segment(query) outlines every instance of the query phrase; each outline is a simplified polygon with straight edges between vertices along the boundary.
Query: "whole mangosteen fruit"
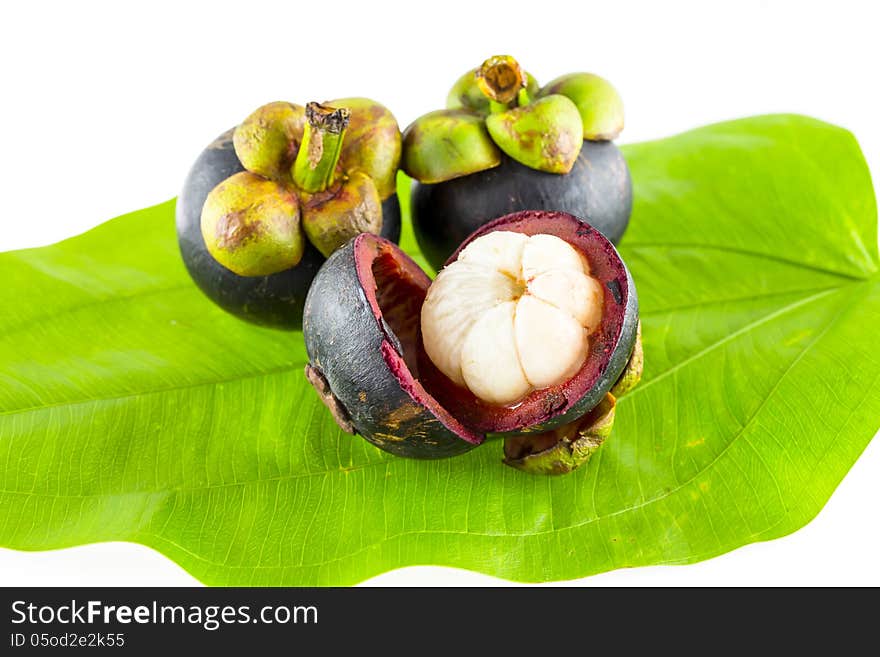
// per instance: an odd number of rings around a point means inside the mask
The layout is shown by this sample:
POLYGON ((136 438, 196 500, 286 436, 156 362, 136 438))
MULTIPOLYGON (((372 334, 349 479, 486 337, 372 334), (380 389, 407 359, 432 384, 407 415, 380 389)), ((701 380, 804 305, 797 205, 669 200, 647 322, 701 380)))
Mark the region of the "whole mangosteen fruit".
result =
POLYGON ((187 176, 176 206, 177 236, 183 260, 193 280, 208 297, 229 312, 254 323, 285 329, 301 328, 302 308, 310 285, 325 257, 353 236, 368 230, 395 242, 400 238, 400 211, 395 184, 401 149, 400 130, 392 114, 380 104, 365 98, 347 98, 323 103, 310 103, 304 107, 284 102, 270 103, 256 110, 239 126, 222 134, 200 154, 187 176))
POLYGON ((472 234, 449 259, 434 282, 392 242, 362 233, 332 255, 317 274, 305 304, 303 330, 310 361, 305 372, 341 427, 396 455, 417 458, 439 458, 466 452, 494 433, 506 438, 505 463, 530 472, 562 473, 583 463, 611 430, 615 395, 636 383, 641 372, 637 297, 632 278, 612 244, 596 230, 568 213, 526 210, 497 219, 472 234))
POLYGON ((511 56, 494 56, 458 80, 449 95, 446 109, 431 112, 417 119, 404 131, 402 169, 415 180, 412 195, 413 224, 419 245, 433 267, 438 268, 468 234, 497 216, 523 210, 556 210, 580 217, 616 244, 625 232, 633 205, 630 173, 622 154, 612 141, 623 128, 623 106, 617 91, 604 79, 590 73, 577 73, 561 77, 542 88, 511 56))

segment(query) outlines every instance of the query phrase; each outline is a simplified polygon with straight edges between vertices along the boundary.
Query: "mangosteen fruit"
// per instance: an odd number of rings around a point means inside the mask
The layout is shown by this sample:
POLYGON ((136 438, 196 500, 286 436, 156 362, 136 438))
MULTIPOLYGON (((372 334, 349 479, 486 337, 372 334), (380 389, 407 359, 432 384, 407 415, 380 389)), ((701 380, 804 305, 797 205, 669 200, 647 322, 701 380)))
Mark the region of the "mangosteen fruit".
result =
POLYGON ((632 207, 632 189, 629 170, 622 154, 612 141, 623 128, 623 105, 613 85, 595 74, 579 73, 562 76, 542 88, 511 56, 494 56, 460 78, 449 93, 446 109, 431 112, 415 120, 404 132, 401 167, 413 179, 412 212, 416 239, 429 262, 438 269, 466 236, 495 217, 522 210, 554 210, 576 215, 617 244, 627 227, 632 207))
POLYGON ((400 236, 400 209, 396 193, 396 177, 401 151, 401 137, 396 120, 384 106, 366 98, 346 98, 303 106, 285 102, 270 103, 257 109, 237 127, 222 134, 203 151, 192 166, 177 201, 176 216, 178 240, 183 260, 193 280, 208 297, 229 312, 260 325, 297 330, 302 326, 302 309, 310 284, 326 257, 353 236, 368 230, 396 243, 400 236))
POLYGON ((305 304, 303 327, 308 355, 307 376, 341 427, 400 457, 439 458, 467 452, 493 434, 505 438, 505 462, 524 471, 556 474, 581 465, 606 437, 613 420, 615 386, 636 384, 642 361, 638 340, 638 304, 632 277, 612 244, 595 229, 568 213, 524 210, 489 222, 466 239, 433 281, 393 243, 368 233, 359 235, 329 257, 316 276, 305 304))

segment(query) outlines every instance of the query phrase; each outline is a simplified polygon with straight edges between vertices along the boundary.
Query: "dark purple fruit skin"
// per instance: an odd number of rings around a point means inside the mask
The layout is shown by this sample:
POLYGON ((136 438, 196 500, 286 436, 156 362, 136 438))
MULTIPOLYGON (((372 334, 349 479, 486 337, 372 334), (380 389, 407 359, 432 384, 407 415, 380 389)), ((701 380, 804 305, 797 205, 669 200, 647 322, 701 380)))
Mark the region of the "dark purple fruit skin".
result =
POLYGON ((524 210, 546 210, 567 212, 587 222, 615 244, 619 241, 627 227, 632 207, 632 186, 628 167, 620 150, 610 141, 585 141, 571 173, 561 175, 539 171, 525 166, 504 155, 498 167, 437 184, 413 183, 412 210, 415 234, 422 252, 433 267, 438 270, 465 238, 483 225, 500 216, 524 210))
MULTIPOLYGON (((356 261, 356 243, 361 239, 376 240, 373 236, 364 234, 351 240, 328 258, 313 282, 305 304, 303 327, 305 342, 311 366, 323 374, 335 396, 345 409, 357 432, 380 449, 401 457, 433 459, 455 456, 473 449, 477 443, 469 442, 443 424, 438 417, 406 391, 390 366, 383 350, 392 349, 401 356, 400 342, 383 319, 380 323, 364 293, 356 261)), ((430 282, 425 275, 424 288, 430 282)))
MULTIPOLYGON (((266 276, 242 277, 223 267, 208 253, 201 231, 201 210, 207 196, 218 183, 236 173, 244 170, 234 151, 232 140, 233 128, 221 135, 202 152, 189 171, 176 205, 176 223, 180 251, 189 274, 203 293, 225 310, 245 320, 261 325, 280 329, 297 330, 301 328, 303 307, 310 284, 325 259, 308 241, 302 259, 298 265, 290 269, 266 276)), ((393 195, 383 202, 383 235, 396 242, 400 235, 400 210, 397 196, 393 195)))
POLYGON ((399 243, 401 234, 401 213, 398 196, 394 194, 382 202, 383 224, 380 232, 380 236, 396 244, 399 243))

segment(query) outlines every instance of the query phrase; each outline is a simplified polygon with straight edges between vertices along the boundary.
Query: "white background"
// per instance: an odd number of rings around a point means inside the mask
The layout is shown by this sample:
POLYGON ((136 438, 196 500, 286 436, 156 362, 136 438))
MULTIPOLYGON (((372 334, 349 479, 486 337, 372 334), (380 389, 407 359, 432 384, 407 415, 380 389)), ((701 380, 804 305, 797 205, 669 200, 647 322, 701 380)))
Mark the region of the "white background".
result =
MULTIPOLYGON (((446 90, 457 76, 492 54, 511 53, 541 81, 575 70, 590 70, 609 78, 624 96, 627 114, 622 143, 660 137, 710 122, 765 112, 802 112, 848 127, 859 139, 876 179, 880 168, 880 130, 878 20, 871 2, 619 2, 493 2, 438 0, 430 3, 302 2, 84 2, 5 2, 0 10, 0 250, 43 245, 83 231, 107 219, 176 196, 191 161, 212 138, 269 100, 307 101, 354 95, 371 96, 392 107, 402 127, 420 114, 443 105, 446 90)), ((747 547, 695 566, 646 568, 613 572, 573 583, 588 585, 835 585, 880 584, 880 446, 875 439, 815 521, 789 538, 747 547)), ((118 543, 43 553, 0 552, 0 585, 181 585, 197 583, 173 563, 146 548, 118 543)), ((369 583, 402 585, 495 584, 501 581, 464 571, 419 566, 376 577, 369 583)))

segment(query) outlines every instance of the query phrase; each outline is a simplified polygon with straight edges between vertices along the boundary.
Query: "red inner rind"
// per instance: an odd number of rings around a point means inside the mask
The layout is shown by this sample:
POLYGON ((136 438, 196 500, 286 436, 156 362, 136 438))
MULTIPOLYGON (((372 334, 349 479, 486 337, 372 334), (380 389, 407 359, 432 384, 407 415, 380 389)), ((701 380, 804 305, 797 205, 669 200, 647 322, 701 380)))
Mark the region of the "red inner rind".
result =
POLYGON ((420 309, 431 281, 418 265, 394 244, 380 237, 366 233, 357 237, 354 247, 355 262, 359 281, 379 327, 387 337, 381 344, 382 356, 390 371, 413 401, 427 409, 442 425, 466 441, 475 444, 483 442, 484 436, 469 429, 443 407, 425 389, 419 379, 418 358, 421 343, 420 330, 420 309))
POLYGON ((590 353, 578 373, 563 383, 534 391, 514 406, 495 406, 482 401, 465 388, 457 385, 440 372, 427 356, 421 342, 420 311, 431 280, 418 265, 394 244, 371 234, 361 234, 355 241, 355 259, 358 277, 378 325, 386 336, 381 348, 385 362, 401 386, 414 401, 424 407, 448 429, 469 442, 481 443, 485 432, 510 432, 543 423, 565 412, 584 397, 603 375, 621 335, 629 293, 627 273, 612 244, 596 230, 569 214, 557 212, 525 211, 494 220, 470 236, 445 264, 455 261, 463 248, 476 238, 496 230, 517 232, 527 235, 550 234, 565 240, 588 259, 592 276, 601 283, 604 291, 603 317, 598 329, 590 338, 590 353))
POLYGON ((553 235, 568 242, 588 259, 592 276, 601 283, 604 291, 604 304, 602 322, 590 339, 590 353, 579 372, 562 384, 534 391, 513 407, 491 405, 479 399, 468 390, 453 383, 432 364, 420 344, 420 370, 426 386, 444 407, 455 409, 456 417, 476 430, 486 432, 507 432, 542 423, 565 412, 581 399, 603 375, 621 334, 629 292, 626 271, 612 244, 594 229, 566 212, 526 211, 496 219, 472 234, 447 261, 446 266, 456 260, 461 250, 478 237, 499 229, 530 235, 545 233, 553 235))

